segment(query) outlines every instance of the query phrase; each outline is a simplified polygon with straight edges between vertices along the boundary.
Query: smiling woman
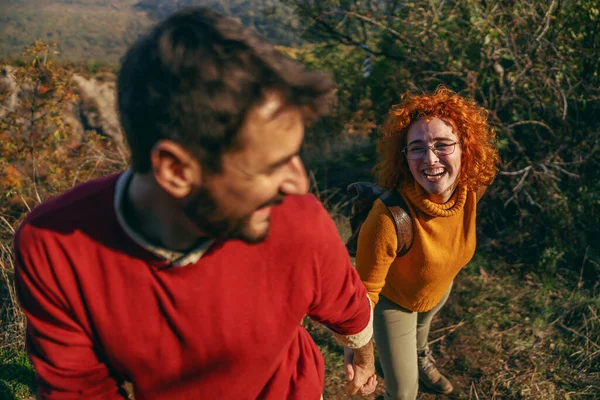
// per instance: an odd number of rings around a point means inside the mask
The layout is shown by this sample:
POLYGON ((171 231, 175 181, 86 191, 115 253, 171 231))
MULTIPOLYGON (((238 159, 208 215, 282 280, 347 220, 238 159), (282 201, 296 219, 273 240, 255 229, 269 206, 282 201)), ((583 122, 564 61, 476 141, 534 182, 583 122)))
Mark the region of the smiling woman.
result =
POLYGON ((462 151, 460 147, 456 150, 459 141, 457 136, 453 131, 452 125, 439 118, 427 118, 418 120, 411 124, 407 133, 408 145, 403 152, 407 160, 410 171, 413 177, 426 192, 429 199, 437 203, 446 203, 456 187, 461 169, 461 159, 462 151))
POLYGON ((379 161, 376 167, 376 173, 380 185, 387 190, 413 182, 413 177, 402 153, 407 143, 408 135, 411 124, 421 119, 428 119, 439 118, 452 127, 452 131, 457 135, 463 154, 461 158, 463 168, 459 181, 470 190, 475 190, 482 186, 489 186, 494 179, 496 172, 496 166, 499 160, 495 139, 495 133, 487 121, 488 111, 471 101, 465 99, 445 87, 440 87, 432 95, 419 95, 412 93, 406 93, 401 104, 393 106, 389 113, 389 117, 383 130, 383 134, 378 143, 379 161))
POLYGON ((455 276, 474 255, 476 241, 475 230, 476 204, 488 185, 493 181, 499 159, 495 143, 495 134, 487 122, 487 111, 442 86, 431 95, 406 94, 401 104, 393 107, 378 144, 380 160, 375 169, 380 185, 387 190, 397 190, 404 198, 409 208, 413 229, 413 245, 402 257, 396 257, 396 249, 399 240, 391 213, 381 200, 376 200, 360 231, 356 259, 356 267, 375 307, 374 314, 375 337, 386 383, 386 399, 416 399, 419 381, 430 390, 440 393, 450 393, 454 386, 437 370, 428 345, 428 337, 431 320, 448 299, 455 276))

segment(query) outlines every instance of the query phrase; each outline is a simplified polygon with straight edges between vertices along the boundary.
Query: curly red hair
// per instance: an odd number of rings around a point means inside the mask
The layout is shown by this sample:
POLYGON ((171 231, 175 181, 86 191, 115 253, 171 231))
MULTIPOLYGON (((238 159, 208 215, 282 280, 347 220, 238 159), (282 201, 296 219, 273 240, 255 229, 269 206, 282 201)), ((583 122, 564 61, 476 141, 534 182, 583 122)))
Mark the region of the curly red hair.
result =
POLYGON ((388 190, 414 181, 402 150, 406 145, 408 129, 411 123, 424 118, 439 118, 453 125, 454 132, 458 137, 462 148, 460 183, 473 192, 482 186, 489 186, 494 180, 500 160, 497 149, 494 129, 487 123, 488 111, 475 103, 462 97, 444 86, 440 86, 433 94, 419 94, 408 92, 403 95, 401 103, 391 108, 377 145, 379 160, 374 170, 379 185, 388 190))

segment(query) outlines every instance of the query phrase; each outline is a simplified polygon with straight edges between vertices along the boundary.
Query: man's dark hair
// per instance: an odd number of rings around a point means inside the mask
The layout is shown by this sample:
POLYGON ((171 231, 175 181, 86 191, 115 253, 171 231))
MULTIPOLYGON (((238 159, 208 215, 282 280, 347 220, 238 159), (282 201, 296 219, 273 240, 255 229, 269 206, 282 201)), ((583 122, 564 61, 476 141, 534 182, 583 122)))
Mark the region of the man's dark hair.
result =
POLYGON ((287 105, 299 106, 308 122, 326 113, 333 84, 330 74, 307 71, 303 65, 281 53, 256 33, 245 27, 238 21, 205 8, 189 8, 176 13, 161 23, 146 36, 137 41, 125 55, 118 79, 118 101, 121 120, 132 154, 132 167, 135 172, 150 172, 150 153, 156 142, 162 139, 173 140, 188 149, 210 171, 219 173, 222 153, 236 146, 236 135, 249 109, 263 100, 266 91, 277 90, 287 105))

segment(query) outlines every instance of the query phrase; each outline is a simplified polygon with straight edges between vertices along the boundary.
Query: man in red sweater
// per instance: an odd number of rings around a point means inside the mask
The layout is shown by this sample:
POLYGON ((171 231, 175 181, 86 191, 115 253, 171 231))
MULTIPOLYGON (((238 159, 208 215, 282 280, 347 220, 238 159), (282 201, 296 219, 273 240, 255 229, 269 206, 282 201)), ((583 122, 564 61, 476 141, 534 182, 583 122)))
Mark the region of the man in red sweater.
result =
POLYGON ((119 386, 124 380, 133 383, 136 399, 320 399, 324 384, 324 360, 301 322, 305 315, 328 326, 341 343, 354 350, 354 362, 347 372, 349 393, 371 393, 375 387, 371 307, 365 290, 328 215, 319 202, 307 192, 307 179, 299 154, 306 123, 322 114, 333 86, 327 75, 308 71, 232 19, 198 7, 171 16, 133 46, 124 59, 118 82, 118 99, 122 123, 132 152, 131 170, 84 184, 33 209, 15 236, 16 280, 20 300, 27 317, 27 348, 38 377, 40 399, 120 399, 119 386))

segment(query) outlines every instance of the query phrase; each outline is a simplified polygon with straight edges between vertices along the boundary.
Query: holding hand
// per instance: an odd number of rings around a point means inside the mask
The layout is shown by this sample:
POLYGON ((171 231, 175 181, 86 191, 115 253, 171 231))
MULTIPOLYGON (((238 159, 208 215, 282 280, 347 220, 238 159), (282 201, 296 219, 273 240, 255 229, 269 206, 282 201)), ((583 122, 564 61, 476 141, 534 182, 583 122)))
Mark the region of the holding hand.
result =
POLYGON ((353 350, 344 346, 344 362, 346 378, 347 382, 346 387, 346 393, 350 395, 358 393, 365 396, 374 392, 377 385, 377 378, 375 372, 373 348, 372 339, 367 345, 362 348, 353 350))

